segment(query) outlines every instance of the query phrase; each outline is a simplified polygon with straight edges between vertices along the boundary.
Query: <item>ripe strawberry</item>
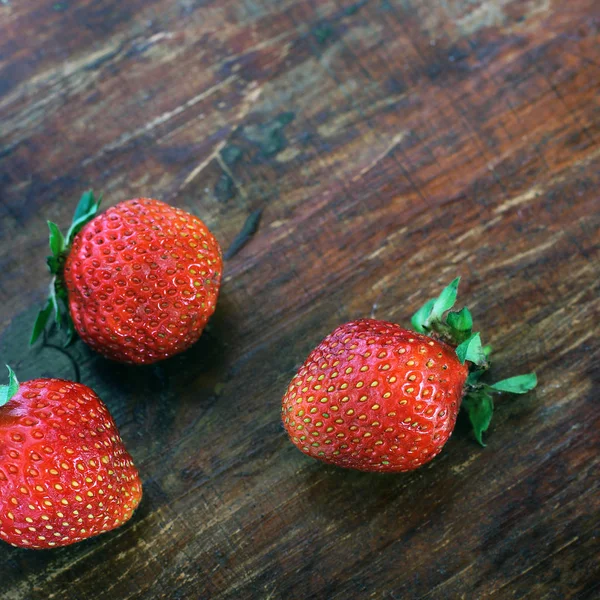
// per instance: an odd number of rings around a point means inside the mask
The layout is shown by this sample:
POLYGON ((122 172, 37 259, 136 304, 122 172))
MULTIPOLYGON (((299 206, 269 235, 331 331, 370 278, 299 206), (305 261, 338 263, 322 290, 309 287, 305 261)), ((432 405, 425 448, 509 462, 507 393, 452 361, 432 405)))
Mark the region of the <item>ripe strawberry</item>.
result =
POLYGON ((14 546, 42 549, 68 545, 117 528, 130 519, 142 496, 141 482, 130 456, 125 448, 110 414, 98 396, 89 387, 60 379, 36 379, 19 385, 10 367, 10 384, 0 387, 0 538, 14 546))
POLYGON ((108 358, 127 363, 152 363, 185 351, 198 340, 209 318, 215 309, 222 274, 222 256, 219 244, 202 221, 182 210, 152 199, 140 198, 120 203, 95 217, 101 200, 95 200, 92 192, 85 192, 76 211, 73 223, 65 239, 56 225, 49 222, 51 255, 47 261, 54 278, 49 301, 36 320, 31 342, 35 341, 43 330, 54 309, 58 325, 66 324, 71 338, 74 329, 87 344, 108 358))
POLYGON ((489 366, 488 358, 491 348, 482 348, 479 333, 472 334, 472 318, 467 308, 444 315, 455 304, 459 279, 455 279, 437 299, 430 301, 414 315, 412 322, 415 332, 385 321, 364 319, 341 325, 318 345, 292 380, 283 399, 282 411, 284 426, 293 442, 302 452, 328 463, 364 471, 395 472, 412 470, 428 462, 438 454, 452 433, 461 403, 467 408, 478 440, 483 445, 481 435, 488 428, 493 407, 490 391, 524 393, 536 386, 536 376, 532 374, 514 377, 490 386, 480 382, 480 377, 489 366))

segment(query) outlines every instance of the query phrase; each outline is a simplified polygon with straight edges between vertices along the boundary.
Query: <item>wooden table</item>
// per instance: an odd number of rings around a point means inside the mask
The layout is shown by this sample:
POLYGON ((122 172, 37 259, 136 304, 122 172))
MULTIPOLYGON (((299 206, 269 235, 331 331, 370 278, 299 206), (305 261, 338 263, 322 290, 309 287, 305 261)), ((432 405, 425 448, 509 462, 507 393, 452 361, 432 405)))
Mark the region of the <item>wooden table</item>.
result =
POLYGON ((599 528, 600 377, 598 344, 600 137, 600 7, 596 0, 107 0, 1 0, 0 5, 0 69, 1 361, 11 363, 23 380, 37 376, 75 377, 71 358, 112 411, 145 482, 145 499, 132 521, 120 530, 68 548, 43 553, 0 547, 0 599, 235 599, 476 598, 589 599, 600 597, 599 528), (499 399, 486 450, 476 445, 463 418, 441 456, 416 472, 388 477, 340 470, 306 458, 290 444, 279 421, 280 399, 289 379, 313 346, 342 321, 371 315, 407 324, 412 311, 457 274, 463 277, 460 294, 496 351, 495 377, 535 370, 541 381, 535 394, 499 399), (51 347, 27 349, 29 326, 46 293, 46 218, 66 226, 82 189, 103 191, 106 207, 129 197, 155 196, 200 215, 227 249, 252 211, 263 210, 259 230, 240 252, 228 260, 218 310, 202 340, 192 350, 155 367, 139 368, 111 364, 77 342, 64 353, 51 347))

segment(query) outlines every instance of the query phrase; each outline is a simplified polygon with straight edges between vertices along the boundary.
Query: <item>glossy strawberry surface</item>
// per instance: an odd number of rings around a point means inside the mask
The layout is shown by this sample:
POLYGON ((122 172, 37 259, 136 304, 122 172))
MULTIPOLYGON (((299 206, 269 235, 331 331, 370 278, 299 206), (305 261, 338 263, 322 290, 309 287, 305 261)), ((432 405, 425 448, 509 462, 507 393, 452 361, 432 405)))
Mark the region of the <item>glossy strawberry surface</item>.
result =
POLYGON ((318 345, 292 380, 283 399, 282 414, 284 426, 294 444, 304 453, 331 464, 366 471, 393 472, 412 470, 428 462, 440 452, 453 430, 468 372, 467 366, 460 363, 452 346, 402 328, 396 324, 375 320, 361 320, 341 325, 318 345))
POLYGON ((90 346, 110 359, 131 363, 152 363, 184 351, 197 341, 215 308, 222 274, 222 258, 219 244, 203 222, 189 213, 156 200, 141 198, 120 203, 94 218, 75 237, 63 270, 70 312, 77 333, 90 346))
POLYGON ((19 547, 42 549, 68 545, 116 528, 128 521, 141 500, 142 490, 138 473, 120 437, 112 417, 98 396, 84 385, 57 379, 39 379, 23 383, 14 397, 0 409, 0 539, 19 547))

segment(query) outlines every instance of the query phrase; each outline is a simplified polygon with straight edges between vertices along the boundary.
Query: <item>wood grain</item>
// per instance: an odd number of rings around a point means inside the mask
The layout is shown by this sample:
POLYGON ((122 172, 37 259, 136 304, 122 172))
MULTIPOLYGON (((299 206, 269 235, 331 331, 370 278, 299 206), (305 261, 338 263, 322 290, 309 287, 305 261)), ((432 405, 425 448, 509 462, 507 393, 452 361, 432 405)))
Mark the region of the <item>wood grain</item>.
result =
POLYGON ((470 598, 593 599, 600 595, 600 459, 599 355, 600 11, 596 0, 274 0, 3 0, 0 4, 0 356, 24 379, 46 375, 73 377, 72 357, 86 382, 105 399, 145 480, 145 499, 132 521, 120 530, 70 548, 38 553, 2 546, 0 553, 1 600, 73 599, 299 598, 470 598), (496 377, 535 369, 541 382, 536 392, 521 398, 500 398, 485 451, 476 446, 463 419, 439 459, 410 475, 382 476, 336 470, 306 458, 288 442, 279 421, 279 403, 286 384, 312 347, 341 322, 369 314, 406 324, 412 311, 457 274, 463 277, 460 294, 496 352, 496 377), (194 349, 155 367, 135 368, 108 363, 78 342, 64 354, 52 348, 26 349, 30 323, 46 292, 46 219, 67 225, 80 191, 89 187, 104 192, 106 206, 134 196, 155 196, 200 215, 227 249, 253 211, 263 210, 259 231, 229 262, 218 308, 208 331, 194 349))

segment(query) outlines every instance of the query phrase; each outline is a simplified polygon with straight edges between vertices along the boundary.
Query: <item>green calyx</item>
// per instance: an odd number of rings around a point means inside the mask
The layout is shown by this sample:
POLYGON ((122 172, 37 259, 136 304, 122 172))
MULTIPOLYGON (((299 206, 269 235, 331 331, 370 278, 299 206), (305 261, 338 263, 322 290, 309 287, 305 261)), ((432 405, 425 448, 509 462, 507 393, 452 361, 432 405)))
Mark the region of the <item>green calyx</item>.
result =
POLYGON ((15 396, 18 391, 19 387, 19 383, 15 374, 10 366, 6 365, 9 372, 9 381, 8 385, 0 385, 0 408, 6 404, 15 396))
POLYGON ((479 334, 472 332, 473 320, 469 309, 465 307, 458 311, 451 311, 456 302, 460 276, 447 286, 438 297, 428 301, 412 316, 411 323, 415 331, 440 339, 456 347, 458 357, 463 364, 467 360, 481 366, 485 365, 486 361, 479 334))
POLYGON ((456 354, 461 364, 469 363, 469 372, 465 386, 462 405, 467 412, 472 425, 476 440, 483 446, 482 434, 489 428, 493 413, 493 392, 502 392, 523 394, 537 387, 537 378, 535 373, 516 376, 491 384, 483 383, 480 379, 490 367, 491 346, 483 346, 479 332, 473 332, 473 320, 469 309, 465 307, 457 311, 452 310, 456 302, 460 278, 455 278, 442 292, 439 296, 426 302, 412 317, 411 323, 415 331, 446 342, 455 347, 456 354))
POLYGON ((38 314, 35 322, 29 344, 33 345, 45 329, 50 319, 53 314, 57 326, 61 329, 65 329, 67 333, 66 346, 70 344, 73 339, 75 331, 69 312, 67 291, 63 280, 63 269, 74 238, 81 229, 97 215, 102 198, 100 195, 96 200, 92 190, 83 193, 75 211, 72 223, 65 237, 56 224, 49 221, 49 243, 51 254, 47 259, 47 264, 52 277, 48 299, 44 307, 38 314))

